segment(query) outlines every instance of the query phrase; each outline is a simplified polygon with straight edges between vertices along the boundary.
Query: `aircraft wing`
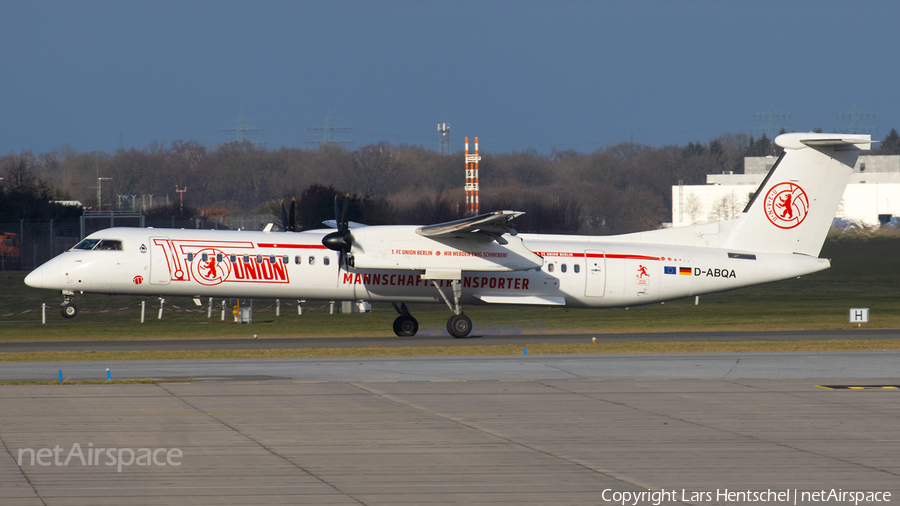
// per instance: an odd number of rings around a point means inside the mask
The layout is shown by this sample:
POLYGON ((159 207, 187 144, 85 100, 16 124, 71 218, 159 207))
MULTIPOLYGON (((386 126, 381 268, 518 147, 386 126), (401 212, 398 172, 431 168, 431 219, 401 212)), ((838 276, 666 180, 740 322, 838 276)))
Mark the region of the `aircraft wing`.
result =
POLYGON ((518 234, 513 227, 512 220, 525 212, 503 210, 444 223, 420 227, 415 230, 417 234, 434 239, 441 238, 484 239, 494 240, 501 244, 506 244, 506 240, 501 237, 505 232, 514 236, 518 234))

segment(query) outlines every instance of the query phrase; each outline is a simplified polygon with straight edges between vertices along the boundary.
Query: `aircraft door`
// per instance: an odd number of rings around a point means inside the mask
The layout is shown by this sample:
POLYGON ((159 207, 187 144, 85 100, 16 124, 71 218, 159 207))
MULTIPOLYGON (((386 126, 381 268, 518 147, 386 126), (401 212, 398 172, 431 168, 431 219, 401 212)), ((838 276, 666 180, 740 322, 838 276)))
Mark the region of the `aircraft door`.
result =
MULTIPOLYGON (((170 238, 165 237, 151 237, 149 242, 150 262, 149 284, 165 285, 170 283, 171 279, 170 261, 169 256, 175 256, 175 251, 171 244, 170 238)), ((177 257, 171 259, 177 261, 177 257)))
POLYGON ((586 276, 585 295, 592 297, 600 297, 604 296, 606 288, 606 274, 605 255, 603 251, 593 250, 585 250, 586 269, 585 276, 586 276))

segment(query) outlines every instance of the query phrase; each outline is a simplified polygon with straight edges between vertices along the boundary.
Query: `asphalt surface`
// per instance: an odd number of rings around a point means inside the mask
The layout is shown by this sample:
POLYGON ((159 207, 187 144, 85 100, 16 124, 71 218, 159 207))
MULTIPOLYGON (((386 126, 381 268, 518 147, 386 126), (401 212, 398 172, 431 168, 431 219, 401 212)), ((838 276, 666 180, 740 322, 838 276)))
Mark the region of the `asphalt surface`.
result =
MULTIPOLYGON (((235 504, 440 505, 757 504, 762 500, 721 494, 765 494, 765 504, 876 504, 872 501, 809 500, 813 492, 859 492, 900 497, 900 462, 896 457, 900 389, 828 390, 817 384, 872 386, 897 383, 900 352, 836 352, 823 354, 728 354, 633 356, 365 359, 269 361, 206 361, 222 377, 201 382, 148 385, 0 386, 0 505, 231 505, 235 504), (83 453, 105 450, 97 465, 71 456, 76 442, 83 453), (320 380, 292 380, 247 376, 256 369, 292 378, 316 378, 320 380), (811 375, 801 379, 759 379, 771 374, 811 375), (649 491, 669 493, 663 498, 624 496, 649 491), (158 460, 129 458, 128 450, 139 456, 143 447, 158 460), (45 459, 28 459, 43 448, 45 459), (49 456, 59 446, 60 459, 49 456)), ((148 366, 176 375, 193 361, 175 361, 148 366)), ((116 374, 135 364, 117 363, 116 374)))
POLYGON ((17 342, 0 343, 0 353, 54 351, 159 351, 226 350, 325 348, 451 346, 502 345, 506 344, 525 345, 540 343, 586 343, 596 337, 598 343, 649 342, 707 342, 779 341, 866 339, 900 339, 900 329, 857 329, 853 330, 821 331, 746 332, 712 332, 708 333, 686 332, 664 333, 556 335, 479 335, 457 340, 449 335, 441 336, 325 338, 268 338, 264 335, 254 339, 162 340, 122 341, 17 342))
POLYGON ((478 380, 503 381, 546 379, 560 380, 573 379, 609 380, 631 379, 710 379, 827 378, 900 378, 900 351, 728 353, 529 355, 519 356, 343 358, 190 360, 35 362, 0 363, 0 381, 32 380, 57 380, 61 371, 65 380, 105 380, 107 368, 114 379, 187 379, 237 381, 258 381, 279 380, 302 381, 460 381, 478 380))

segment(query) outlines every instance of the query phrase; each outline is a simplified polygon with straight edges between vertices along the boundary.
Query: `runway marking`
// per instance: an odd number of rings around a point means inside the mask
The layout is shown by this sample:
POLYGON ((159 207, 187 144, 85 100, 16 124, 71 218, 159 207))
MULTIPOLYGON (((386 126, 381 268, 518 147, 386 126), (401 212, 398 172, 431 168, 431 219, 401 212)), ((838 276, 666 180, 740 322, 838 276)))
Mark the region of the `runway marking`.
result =
POLYGON ((889 390, 896 390, 900 389, 900 385, 816 385, 817 387, 832 390, 842 390, 846 389, 851 390, 876 390, 880 389, 889 390))

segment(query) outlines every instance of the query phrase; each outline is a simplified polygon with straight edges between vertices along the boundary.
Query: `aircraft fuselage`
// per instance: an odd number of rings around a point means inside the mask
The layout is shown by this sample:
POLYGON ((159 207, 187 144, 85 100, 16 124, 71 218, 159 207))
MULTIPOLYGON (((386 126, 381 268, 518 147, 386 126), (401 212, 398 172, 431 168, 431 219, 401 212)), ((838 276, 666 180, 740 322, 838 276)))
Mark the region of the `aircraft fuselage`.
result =
MULTIPOLYGON (((357 269, 340 267, 338 253, 325 248, 321 239, 328 231, 281 233, 160 229, 116 228, 100 231, 88 237, 120 244, 121 250, 70 250, 54 258, 29 275, 26 281, 31 286, 76 292, 144 295, 385 301, 392 302, 442 302, 431 280, 423 279, 423 270, 405 269, 357 269)), ((422 240, 418 247, 393 249, 386 254, 398 258, 400 264, 415 256, 450 256, 462 266, 461 304, 521 304, 578 307, 617 307, 658 302, 742 287, 811 273, 830 267, 829 261, 804 255, 780 253, 752 253, 716 248, 619 243, 596 237, 555 236, 520 234, 525 246, 544 258, 542 267, 504 272, 465 271, 466 260, 499 254, 477 244, 460 250, 435 241, 422 240)), ((434 280, 449 296, 451 288, 450 280, 434 280)))

